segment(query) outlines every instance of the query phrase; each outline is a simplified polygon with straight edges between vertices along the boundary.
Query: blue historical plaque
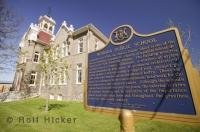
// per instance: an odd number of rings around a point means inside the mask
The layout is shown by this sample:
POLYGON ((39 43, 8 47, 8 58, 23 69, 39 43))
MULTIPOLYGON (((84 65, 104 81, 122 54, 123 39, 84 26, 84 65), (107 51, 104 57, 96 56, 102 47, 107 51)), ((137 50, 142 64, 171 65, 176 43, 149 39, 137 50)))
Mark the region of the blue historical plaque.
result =
POLYGON ((196 113, 184 64, 180 50, 176 34, 173 29, 168 31, 152 35, 144 36, 137 35, 130 26, 122 26, 111 32, 111 42, 104 48, 98 51, 90 53, 88 57, 87 104, 88 106, 119 109, 126 109, 143 111, 171 113, 191 115, 195 115, 196 113))

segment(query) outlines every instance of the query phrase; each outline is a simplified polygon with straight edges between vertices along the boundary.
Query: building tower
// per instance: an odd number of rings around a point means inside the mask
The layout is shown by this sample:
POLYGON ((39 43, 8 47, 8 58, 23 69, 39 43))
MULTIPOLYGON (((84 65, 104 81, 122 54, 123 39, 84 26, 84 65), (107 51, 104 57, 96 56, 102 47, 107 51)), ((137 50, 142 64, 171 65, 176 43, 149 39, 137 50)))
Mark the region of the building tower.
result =
POLYGON ((33 93, 38 91, 37 86, 38 82, 36 82, 36 78, 40 78, 40 76, 38 73, 38 66, 40 57, 43 52, 43 50, 45 47, 50 45, 51 41, 53 41, 54 37, 54 31, 56 23, 52 18, 46 15, 42 16, 40 16, 37 24, 35 24, 31 23, 27 31, 23 36, 19 44, 19 53, 17 65, 16 67, 16 71, 13 84, 13 89, 17 91, 23 91, 33 93))

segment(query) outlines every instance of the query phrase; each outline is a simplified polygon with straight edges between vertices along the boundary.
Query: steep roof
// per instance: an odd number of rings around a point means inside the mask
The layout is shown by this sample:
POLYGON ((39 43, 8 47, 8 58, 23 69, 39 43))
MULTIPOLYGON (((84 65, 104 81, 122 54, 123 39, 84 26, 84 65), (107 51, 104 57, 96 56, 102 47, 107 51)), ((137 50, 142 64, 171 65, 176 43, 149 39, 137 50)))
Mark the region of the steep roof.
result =
POLYGON ((39 42, 45 45, 51 44, 50 43, 52 36, 49 34, 43 31, 40 31, 37 36, 37 42, 39 42))

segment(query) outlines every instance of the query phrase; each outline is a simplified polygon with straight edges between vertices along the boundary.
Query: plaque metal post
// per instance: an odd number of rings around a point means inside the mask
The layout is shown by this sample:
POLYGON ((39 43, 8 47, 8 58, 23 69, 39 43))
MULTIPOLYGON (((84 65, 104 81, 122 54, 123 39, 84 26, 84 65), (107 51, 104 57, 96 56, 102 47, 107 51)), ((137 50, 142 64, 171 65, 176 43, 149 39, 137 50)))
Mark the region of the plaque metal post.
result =
POLYGON ((135 127, 134 118, 132 112, 132 111, 124 109, 122 109, 121 114, 120 112, 119 118, 121 125, 121 132, 135 132, 135 127))

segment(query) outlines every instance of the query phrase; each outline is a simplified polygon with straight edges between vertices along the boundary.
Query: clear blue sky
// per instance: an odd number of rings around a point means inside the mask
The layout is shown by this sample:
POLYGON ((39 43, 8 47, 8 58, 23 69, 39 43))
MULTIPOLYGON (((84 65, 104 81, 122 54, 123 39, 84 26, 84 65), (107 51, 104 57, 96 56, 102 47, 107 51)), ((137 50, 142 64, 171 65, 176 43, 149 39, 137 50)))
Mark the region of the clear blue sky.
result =
MULTIPOLYGON (((20 28, 20 32, 19 36, 21 37, 28 27, 31 22, 37 22, 38 16, 46 14, 48 7, 51 7, 52 11, 51 16, 55 19, 58 29, 64 19, 70 24, 73 24, 75 28, 81 27, 89 23, 92 23, 108 37, 111 31, 117 26, 124 24, 128 24, 132 25, 135 30, 140 33, 149 33, 161 30, 166 28, 168 23, 169 19, 173 20, 175 23, 180 24, 183 29, 186 30, 190 27, 192 31, 192 40, 191 44, 189 48, 192 57, 193 63, 197 64, 198 55, 200 59, 200 55, 200 4, 200 0, 8 0, 9 6, 15 10, 24 20, 20 28)), ((0 80, 12 80, 14 74, 11 72, 5 76, 0 75, 0 80)))

